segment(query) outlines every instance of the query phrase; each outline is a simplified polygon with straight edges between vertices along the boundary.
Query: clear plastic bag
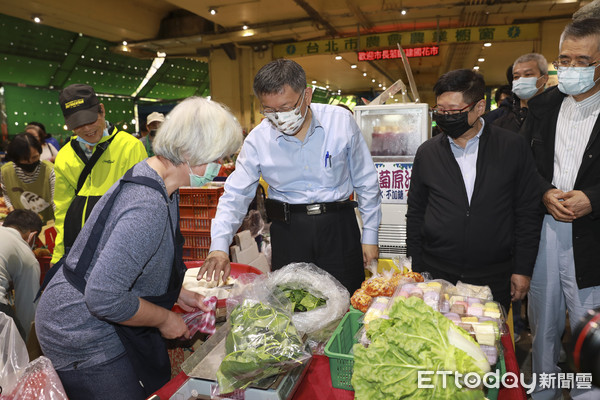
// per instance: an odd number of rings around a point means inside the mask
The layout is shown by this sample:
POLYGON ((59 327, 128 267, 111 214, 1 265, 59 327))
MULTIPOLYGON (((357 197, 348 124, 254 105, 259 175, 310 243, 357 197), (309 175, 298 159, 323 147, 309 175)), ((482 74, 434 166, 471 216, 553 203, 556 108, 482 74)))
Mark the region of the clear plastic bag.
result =
POLYGON ((292 322, 291 305, 282 292, 271 289, 267 283, 268 275, 254 276, 253 278, 242 275, 227 302, 228 318, 231 328, 226 338, 225 347, 226 355, 217 372, 217 377, 220 393, 228 393, 238 389, 244 389, 253 382, 288 371, 308 361, 311 356, 292 322))
POLYGON ((51 362, 48 358, 42 356, 29 363, 20 376, 15 386, 10 393, 5 396, 6 400, 68 400, 68 399, 61 382, 51 362))
POLYGON ((320 331, 334 323, 339 322, 350 306, 350 295, 346 288, 335 278, 330 274, 311 263, 292 263, 271 273, 268 282, 271 290, 286 288, 304 290, 317 298, 325 299, 325 304, 309 311, 294 312, 292 318, 294 325, 301 334, 311 334, 320 331))
POLYGON ((29 363, 29 357, 24 343, 13 320, 5 314, 0 311, 0 337, 2 341, 0 347, 0 387, 2 391, 1 399, 6 400, 68 400, 60 380, 49 359, 42 356, 29 363))
POLYGON ((0 337, 2 340, 0 346, 0 386, 5 394, 9 393, 15 385, 19 377, 29 362, 29 356, 24 343, 12 318, 1 312, 0 313, 0 337))

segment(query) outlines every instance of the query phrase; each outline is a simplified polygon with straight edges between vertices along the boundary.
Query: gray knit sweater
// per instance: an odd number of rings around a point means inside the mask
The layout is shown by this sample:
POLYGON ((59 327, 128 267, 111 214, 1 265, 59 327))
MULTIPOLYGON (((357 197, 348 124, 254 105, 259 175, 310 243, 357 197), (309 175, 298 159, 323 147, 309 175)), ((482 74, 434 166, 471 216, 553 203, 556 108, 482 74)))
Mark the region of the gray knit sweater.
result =
MULTIPOLYGON (((127 182, 116 199, 102 235, 98 238, 99 244, 86 278, 87 284, 84 296, 66 280, 62 271, 57 272, 40 299, 36 316, 36 332, 44 354, 50 359, 57 370, 66 370, 93 366, 109 360, 124 352, 124 348, 110 322, 117 323, 130 319, 139 309, 139 297, 161 295, 166 291, 174 258, 174 246, 167 212, 171 213, 173 225, 177 224, 178 194, 174 194, 166 205, 163 195, 154 189, 127 182)), ((67 268, 74 269, 101 210, 116 186, 118 181, 97 204, 70 251, 65 264, 67 268)), ((161 177, 143 160, 133 167, 134 176, 146 176, 158 181, 166 193, 166 188, 161 177)))

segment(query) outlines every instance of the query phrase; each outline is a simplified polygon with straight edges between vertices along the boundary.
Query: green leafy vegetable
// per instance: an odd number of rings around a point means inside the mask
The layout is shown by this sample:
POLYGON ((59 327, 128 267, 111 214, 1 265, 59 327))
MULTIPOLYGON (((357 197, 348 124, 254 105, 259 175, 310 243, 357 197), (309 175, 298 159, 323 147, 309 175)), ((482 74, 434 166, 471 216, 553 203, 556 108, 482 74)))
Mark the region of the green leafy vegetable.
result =
POLYGON ((466 374, 473 371, 482 377, 489 369, 485 356, 470 336, 441 314, 428 307, 422 300, 415 297, 406 298, 400 297, 394 303, 389 312, 389 319, 378 319, 370 323, 367 332, 371 342, 368 349, 357 343, 353 349, 355 357, 352 381, 357 400, 420 399, 451 400, 474 399, 485 399, 482 390, 467 390, 463 384, 458 388, 455 384, 455 373, 466 374), (432 373, 425 377, 432 381, 423 381, 419 389, 419 371, 451 371, 452 375, 446 376, 432 373), (423 384, 432 385, 434 388, 423 388, 423 384), (443 382, 444 377, 446 381, 445 388, 443 382), (469 351, 468 355, 462 348, 469 351), (452 344, 457 343, 460 348, 452 344))
POLYGON ((284 294, 290 301, 294 305, 293 312, 301 312, 310 311, 326 304, 326 300, 322 298, 315 296, 306 290, 302 289, 294 289, 287 287, 280 286, 280 288, 284 294))
POLYGON ((270 376, 276 375, 296 367, 309 358, 310 354, 305 351, 302 341, 293 325, 289 316, 266 304, 247 301, 233 310, 230 316, 231 329, 226 339, 226 355, 217 372, 217 379, 222 393, 229 393, 236 389, 244 389, 251 383, 270 376))

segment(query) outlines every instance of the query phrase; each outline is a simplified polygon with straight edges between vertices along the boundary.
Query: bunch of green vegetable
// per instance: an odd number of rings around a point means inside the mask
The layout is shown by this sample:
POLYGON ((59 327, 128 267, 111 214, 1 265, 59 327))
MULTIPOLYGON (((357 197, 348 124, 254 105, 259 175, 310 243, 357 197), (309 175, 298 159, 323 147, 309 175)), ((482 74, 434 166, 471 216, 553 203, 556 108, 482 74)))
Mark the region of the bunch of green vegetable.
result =
POLYGON ((478 373, 481 377, 490 370, 486 357, 476 342, 463 330, 442 315, 426 305, 422 300, 416 297, 405 298, 399 297, 392 306, 389 312, 389 319, 378 319, 370 322, 367 333, 371 343, 367 349, 360 344, 354 345, 354 369, 351 383, 355 389, 356 399, 380 400, 397 399, 450 399, 454 400, 469 399, 485 399, 482 390, 469 390, 463 385, 455 386, 455 376, 457 372, 464 375, 470 372, 478 373), (425 376, 432 381, 422 381, 419 389, 419 371, 452 371, 451 375, 446 376, 433 373, 425 376), (434 386, 432 388, 423 388, 423 383, 434 386))
POLYGON ((232 311, 229 318, 231 329, 226 339, 226 355, 217 372, 217 379, 221 393, 228 393, 238 389, 244 389, 251 383, 270 376, 276 375, 291 369, 299 365, 310 358, 310 354, 305 350, 301 339, 287 314, 267 304, 247 300, 232 311))
POLYGON ((326 304, 326 300, 322 298, 316 296, 304 289, 296 289, 288 287, 282 286, 278 286, 278 287, 290 301, 292 303, 294 312, 304 312, 313 310, 317 308, 326 304))

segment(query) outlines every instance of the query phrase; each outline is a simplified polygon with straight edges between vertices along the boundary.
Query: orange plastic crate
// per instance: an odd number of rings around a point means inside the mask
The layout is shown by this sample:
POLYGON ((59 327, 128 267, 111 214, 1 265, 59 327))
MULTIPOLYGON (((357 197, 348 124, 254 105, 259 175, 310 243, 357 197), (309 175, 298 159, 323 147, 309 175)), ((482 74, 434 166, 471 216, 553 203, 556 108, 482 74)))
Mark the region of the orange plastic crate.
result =
POLYGON ((205 259, 208 254, 211 242, 210 232, 182 232, 185 239, 183 250, 183 257, 184 261, 195 260, 201 260, 205 259))
POLYGON ((182 232, 210 232, 212 218, 188 218, 180 217, 180 228, 182 232))
POLYGON ((198 188, 184 187, 179 189, 180 197, 180 205, 187 205, 196 206, 200 205, 211 206, 216 206, 220 197, 224 192, 224 187, 212 188, 198 188))
POLYGON ((180 205, 180 218, 207 218, 211 219, 215 217, 217 208, 214 206, 200 206, 180 205))

